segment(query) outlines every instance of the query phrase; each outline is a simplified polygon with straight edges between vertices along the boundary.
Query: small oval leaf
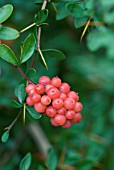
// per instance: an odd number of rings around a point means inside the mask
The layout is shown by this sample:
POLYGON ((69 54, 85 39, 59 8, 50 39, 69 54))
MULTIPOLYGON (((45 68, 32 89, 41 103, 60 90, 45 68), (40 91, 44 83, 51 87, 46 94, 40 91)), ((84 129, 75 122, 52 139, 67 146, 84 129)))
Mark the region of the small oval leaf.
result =
POLYGON ((28 170, 31 164, 32 156, 31 158, 31 153, 27 153, 23 159, 22 160, 19 167, 19 170, 28 170))
POLYGON ((67 9, 71 15, 78 18, 79 17, 83 17, 83 14, 84 10, 83 9, 79 4, 75 3, 71 3, 67 5, 67 9))
POLYGON ((2 26, 2 28, 0 30, 0 39, 3 40, 13 40, 18 38, 19 36, 19 32, 15 29, 8 27, 2 26))
POLYGON ((33 34, 32 34, 28 36, 24 42, 23 46, 20 60, 21 64, 27 61, 32 55, 34 51, 35 47, 35 42, 36 44, 35 38, 33 34))
POLYGON ((38 24, 42 23, 43 22, 47 19, 48 15, 48 10, 46 9, 44 9, 38 12, 38 13, 35 17, 35 23, 38 24))
POLYGON ((57 156, 55 151, 56 150, 53 149, 49 150, 48 155, 47 164, 49 169, 52 170, 56 170, 56 169, 58 162, 57 156))
POLYGON ((26 94, 25 89, 25 85, 23 84, 19 84, 16 88, 15 93, 16 91, 16 96, 17 96, 20 103, 23 103, 24 99, 25 101, 26 94))
POLYGON ((6 4, 8 5, 4 5, 4 6, 0 8, 0 23, 1 23, 8 19, 12 13, 13 11, 13 6, 10 4, 6 4))
POLYGON ((14 100, 11 101, 11 106, 17 108, 21 108, 23 106, 21 104, 14 100))
POLYGON ((26 108, 28 112, 32 118, 37 119, 41 118, 42 115, 39 113, 35 111, 34 107, 28 106, 26 106, 26 108))
POLYGON ((7 142, 7 141, 9 137, 9 131, 8 130, 4 132, 1 138, 1 140, 3 143, 7 142))
POLYGON ((17 58, 14 53, 7 45, 1 44, 0 45, 0 57, 4 60, 12 64, 17 65, 18 65, 18 61, 17 58))
POLYGON ((61 51, 53 49, 45 49, 47 50, 42 50, 43 55, 46 57, 51 57, 61 60, 65 59, 65 56, 61 51))

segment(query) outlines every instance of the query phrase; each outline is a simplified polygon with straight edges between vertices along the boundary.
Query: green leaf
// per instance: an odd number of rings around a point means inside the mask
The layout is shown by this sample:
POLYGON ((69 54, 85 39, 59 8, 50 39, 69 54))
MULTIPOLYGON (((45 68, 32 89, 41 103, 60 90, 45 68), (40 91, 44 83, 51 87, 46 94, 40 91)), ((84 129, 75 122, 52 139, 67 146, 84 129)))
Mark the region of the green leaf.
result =
POLYGON ((76 28, 79 28, 85 25, 88 20, 88 17, 82 17, 80 18, 75 18, 75 19, 74 23, 76 28))
POLYGON ((1 23, 8 19, 12 13, 13 9, 13 6, 10 4, 6 4, 8 5, 4 5, 4 6, 0 8, 0 23, 1 23))
POLYGON ((28 106, 26 106, 26 108, 28 112, 32 118, 37 119, 41 118, 42 115, 39 113, 35 111, 34 107, 28 106))
POLYGON ((0 23, 0 28, 1 30, 2 26, 0 23))
POLYGON ((16 88, 15 92, 17 97, 18 97, 19 102, 22 103, 23 103, 24 99, 25 101, 26 94, 25 89, 25 85, 23 84, 19 84, 16 88))
POLYGON ((34 3, 43 3, 45 1, 43 0, 35 0, 34 3))
POLYGON ((29 168, 31 164, 32 156, 31 158, 31 153, 27 153, 23 159, 22 160, 19 167, 19 170, 29 170, 29 168))
POLYGON ((26 39, 24 42, 21 55, 20 60, 21 64, 25 62, 31 57, 34 52, 35 46, 35 42, 36 44, 35 38, 33 34, 30 34, 26 39))
POLYGON ((48 15, 48 10, 46 9, 42 9, 44 10, 39 11, 37 15, 35 17, 35 21, 38 25, 39 24, 43 22, 47 19, 48 15))
POLYGON ((77 165, 76 165, 79 170, 88 169, 91 167, 93 167, 91 166, 95 163, 93 162, 95 161, 86 159, 84 160, 83 160, 77 163, 77 165))
POLYGON ((80 6, 78 6, 80 5, 75 3, 71 3, 67 5, 67 9, 71 15, 77 18, 79 17, 83 17, 83 13, 84 11, 82 7, 80 6))
POLYGON ((18 65, 18 61, 14 53, 7 45, 1 44, 0 47, 0 57, 4 60, 12 64, 17 65, 18 65))
POLYGON ((27 78, 28 76, 30 80, 36 84, 37 84, 36 75, 36 70, 34 68, 30 68, 27 74, 27 78))
POLYGON ((21 108, 23 106, 21 104, 14 100, 11 101, 11 106, 17 108, 21 108))
POLYGON ((51 57, 61 60, 65 59, 65 56, 61 51, 53 49, 45 49, 47 50, 42 50, 43 55, 46 57, 51 57))
POLYGON ((2 26, 2 28, 0 30, 0 39, 3 40, 13 40, 18 38, 19 36, 19 32, 15 29, 8 27, 2 26))
POLYGON ((59 20, 64 19, 67 15, 68 17, 69 13, 66 7, 66 5, 69 3, 65 2, 61 2, 58 6, 58 12, 56 16, 56 19, 59 20))
POLYGON ((9 131, 8 130, 4 132, 1 138, 1 140, 3 143, 7 142, 7 141, 9 137, 9 131))
POLYGON ((56 169, 58 162, 57 156, 55 151, 56 150, 52 149, 50 151, 49 149, 48 155, 47 164, 50 170, 56 170, 56 169))

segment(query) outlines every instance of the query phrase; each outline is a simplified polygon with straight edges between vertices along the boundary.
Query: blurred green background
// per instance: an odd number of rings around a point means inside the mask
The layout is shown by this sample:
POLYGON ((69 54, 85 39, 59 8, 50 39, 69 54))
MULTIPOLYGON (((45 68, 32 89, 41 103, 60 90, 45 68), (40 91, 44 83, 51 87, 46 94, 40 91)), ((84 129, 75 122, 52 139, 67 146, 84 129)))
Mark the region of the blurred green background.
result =
MULTIPOLYGON (((38 120, 38 122, 41 126, 49 142, 55 150, 59 161, 63 154, 63 164, 66 165, 66 169, 71 170, 114 170, 114 50, 113 46, 114 42, 114 24, 113 17, 114 1, 101 1, 92 1, 92 8, 96 9, 96 15, 101 19, 99 20, 105 22, 105 26, 96 31, 94 27, 89 27, 89 28, 81 43, 80 38, 83 31, 84 27, 77 29, 74 25, 74 18, 65 11, 65 2, 61 2, 56 5, 59 12, 63 12, 63 18, 68 15, 65 19, 58 20, 52 5, 48 3, 49 15, 48 20, 49 26, 43 26, 41 38, 41 48, 43 49, 54 48, 62 51, 66 55, 66 59, 61 61, 51 58, 45 58, 49 68, 48 71, 43 67, 37 57, 35 61, 35 68, 37 71, 36 81, 41 75, 48 75, 49 77, 58 76, 65 82, 67 82, 71 85, 71 89, 79 93, 80 100, 83 104, 83 112, 82 110, 83 120, 78 124, 73 126, 69 129, 65 129, 53 127, 45 116, 38 120), (102 16, 103 13, 105 17, 102 16)), ((14 170, 18 169, 20 161, 27 152, 32 152, 32 161, 31 170, 41 170, 45 169, 45 160, 42 156, 42 154, 37 147, 31 135, 27 130, 28 126, 35 121, 27 116, 25 125, 23 125, 23 120, 21 116, 10 132, 10 137, 7 143, 4 144, 0 141, 0 170, 14 170)), ((18 109, 15 109, 10 106, 10 102, 12 99, 16 99, 14 91, 16 86, 22 78, 16 70, 11 65, 0 59, 0 136, 3 132, 3 129, 9 125, 15 118, 19 111, 18 109)), ((41 5, 36 5, 30 0, 26 1, 20 0, 5 0, 0 2, 0 6, 10 3, 14 6, 14 10, 13 14, 4 25, 10 26, 19 30, 21 30, 32 23, 36 12, 40 9, 41 5)), ((2 42, 11 46, 19 58, 20 52, 20 46, 21 44, 29 33, 34 32, 35 34, 35 28, 33 28, 24 33, 15 41, 8 41, 2 42)), ((73 2, 72 0, 67 2, 73 2)))

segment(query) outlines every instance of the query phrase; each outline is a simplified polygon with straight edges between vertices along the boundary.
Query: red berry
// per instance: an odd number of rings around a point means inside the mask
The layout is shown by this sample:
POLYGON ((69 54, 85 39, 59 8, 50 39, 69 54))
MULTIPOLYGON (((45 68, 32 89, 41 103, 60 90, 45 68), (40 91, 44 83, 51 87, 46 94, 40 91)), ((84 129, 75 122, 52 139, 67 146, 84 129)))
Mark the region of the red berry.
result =
POLYGON ((68 93, 70 91, 70 87, 68 83, 62 83, 59 89, 60 89, 60 92, 64 93, 68 93))
POLYGON ((41 94, 43 94, 45 90, 44 86, 41 84, 37 84, 35 89, 36 93, 41 94))
POLYGON ((35 88, 35 85, 33 84, 28 84, 25 89, 27 93, 31 90, 35 88))
POLYGON ((44 113, 46 109, 47 106, 43 104, 40 102, 35 104, 34 103, 34 108, 37 112, 42 113, 44 113))
POLYGON ((76 112, 80 112, 82 109, 83 108, 82 103, 78 102, 76 102, 74 110, 76 112))
POLYGON ((65 115, 67 119, 73 119, 75 116, 75 112, 73 110, 69 110, 65 113, 67 114, 65 115))
POLYGON ((41 98, 41 103, 45 105, 49 105, 51 102, 51 100, 49 96, 45 95, 44 94, 41 98))
POLYGON ((74 119, 71 121, 76 124, 77 123, 79 123, 82 119, 82 115, 80 113, 76 113, 74 119))
POLYGON ((75 103, 75 100, 72 98, 66 98, 64 102, 64 107, 69 110, 70 110, 74 109, 76 101, 75 103))
POLYGON ((31 94, 31 98, 34 103, 38 103, 40 101, 41 97, 39 94, 35 93, 32 95, 31 94))
POLYGON ((64 101, 67 97, 68 96, 64 93, 60 93, 60 98, 64 101))
POLYGON ((55 118, 53 117, 54 118, 50 118, 50 121, 53 126, 60 126, 55 122, 55 118))
POLYGON ((47 84, 45 88, 46 93, 50 88, 55 87, 53 85, 47 84))
POLYGON ((47 94, 52 100, 59 97, 60 95, 60 93, 58 89, 54 87, 50 88, 47 92, 47 94))
POLYGON ((33 106, 34 104, 31 98, 29 97, 26 98, 26 102, 29 106, 33 106))
POLYGON ((72 126, 72 122, 69 120, 65 121, 67 122, 61 127, 66 128, 70 128, 72 126))
POLYGON ((28 92, 29 96, 31 96, 36 93, 35 90, 36 89, 32 89, 28 92))
POLYGON ((57 113, 56 109, 51 106, 49 106, 46 110, 46 115, 49 117, 55 117, 55 116, 57 113))
POLYGON ((77 102, 79 99, 79 97, 77 93, 73 91, 70 91, 68 94, 69 99, 70 98, 72 98, 77 102))
POLYGON ((64 104, 62 99, 58 98, 54 99, 52 102, 52 106, 56 109, 61 109, 63 107, 63 103, 64 104))
POLYGON ((66 117, 64 115, 60 115, 58 113, 55 117, 55 122, 59 125, 64 125, 66 122, 66 117))
POLYGON ((57 110, 57 113, 61 115, 65 115, 67 111, 65 108, 65 107, 60 108, 62 109, 57 110))
POLYGON ((46 85, 46 84, 50 84, 51 83, 51 79, 47 76, 42 76, 41 78, 40 76, 39 83, 39 84, 46 85))
POLYGON ((53 86, 57 87, 57 88, 61 86, 61 79, 57 77, 53 77, 51 83, 53 86))

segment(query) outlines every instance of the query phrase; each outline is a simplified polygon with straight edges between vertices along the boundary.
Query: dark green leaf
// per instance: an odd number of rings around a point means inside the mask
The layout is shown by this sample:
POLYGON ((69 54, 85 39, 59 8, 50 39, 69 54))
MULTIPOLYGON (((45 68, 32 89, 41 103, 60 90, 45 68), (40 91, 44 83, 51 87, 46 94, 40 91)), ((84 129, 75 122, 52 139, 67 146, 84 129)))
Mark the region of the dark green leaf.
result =
POLYGON ((0 39, 3 40, 13 40, 18 38, 19 36, 19 32, 16 30, 12 28, 3 26, 2 27, 0 30, 0 39))
POLYGON ((0 23, 0 28, 1 30, 2 26, 0 23))
POLYGON ((75 23, 75 27, 78 28, 79 28, 85 25, 88 20, 88 18, 86 17, 83 17, 79 18, 75 18, 75 22, 73 23, 75 23))
POLYGON ((28 106, 26 106, 26 108, 28 112, 32 118, 37 119, 41 118, 42 115, 39 113, 35 111, 34 107, 28 106))
POLYGON ((53 49, 45 49, 47 50, 42 50, 42 52, 45 58, 46 57, 51 57, 61 60, 65 59, 65 56, 61 51, 53 49))
POLYGON ((59 0, 51 0, 51 2, 57 3, 61 1, 59 0))
POLYGON ((79 17, 83 17, 83 9, 80 5, 79 7, 79 4, 73 3, 71 3, 67 5, 67 9, 71 15, 77 18, 79 17))
POLYGON ((30 80, 36 84, 37 84, 36 75, 36 70, 34 68, 30 68, 27 74, 27 78, 28 76, 30 80))
POLYGON ((31 164, 32 156, 31 158, 31 153, 27 153, 23 159, 22 160, 19 167, 19 170, 29 170, 31 164))
POLYGON ((21 108, 23 106, 21 104, 14 100, 11 101, 11 106, 17 108, 21 108))
POLYGON ((64 18, 69 15, 69 13, 66 7, 66 4, 69 4, 66 2, 61 2, 58 6, 58 12, 56 16, 56 19, 59 20, 63 19, 64 18))
POLYGON ((25 85, 23 84, 19 84, 16 88, 15 92, 17 97, 18 97, 19 102, 22 103, 23 103, 24 99, 25 101, 26 94, 25 89, 25 85))
POLYGON ((50 170, 56 170, 56 169, 58 162, 57 156, 55 151, 56 150, 52 149, 50 151, 49 149, 48 157, 47 164, 50 170))
POLYGON ((35 21, 38 25, 39 24, 43 22, 47 19, 48 15, 48 10, 46 9, 42 9, 44 10, 39 11, 37 15, 35 17, 35 21))
POLYGON ((45 1, 43 0, 35 0, 34 3, 43 3, 45 1))
POLYGON ((1 138, 1 140, 3 143, 7 142, 7 141, 9 137, 9 131, 8 130, 4 132, 1 138))
POLYGON ((6 4, 8 5, 4 5, 4 6, 0 8, 0 23, 1 23, 8 19, 12 13, 13 9, 13 6, 10 4, 6 4))
POLYGON ((24 42, 23 46, 20 60, 21 64, 25 62, 31 57, 34 52, 35 46, 35 42, 36 44, 35 38, 33 34, 32 34, 28 36, 24 42))
POLYGON ((91 167, 92 167, 93 163, 94 163, 93 160, 84 160, 79 162, 78 161, 77 165, 76 165, 79 170, 88 169, 91 167))
POLYGON ((4 60, 12 64, 17 65, 18 65, 18 61, 15 55, 11 49, 7 46, 3 44, 1 44, 0 47, 0 57, 4 60))

